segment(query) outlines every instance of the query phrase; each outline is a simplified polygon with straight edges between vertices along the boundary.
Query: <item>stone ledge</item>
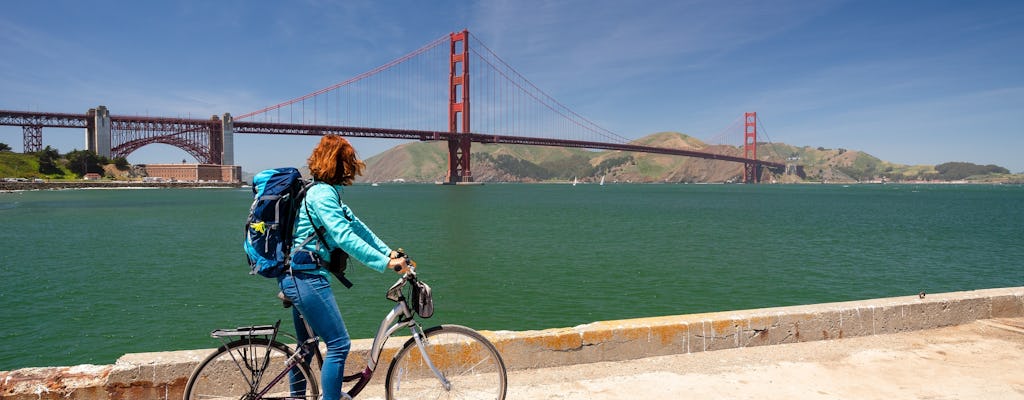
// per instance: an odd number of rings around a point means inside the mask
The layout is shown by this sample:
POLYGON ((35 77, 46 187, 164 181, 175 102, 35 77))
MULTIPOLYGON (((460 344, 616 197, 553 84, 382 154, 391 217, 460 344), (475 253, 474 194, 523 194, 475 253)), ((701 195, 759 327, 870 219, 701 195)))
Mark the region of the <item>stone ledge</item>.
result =
MULTIPOLYGON (((913 296, 810 305, 598 322, 567 328, 558 328, 536 331, 482 331, 500 351, 509 369, 524 369, 643 358, 654 356, 884 334, 937 328, 968 323, 978 320, 1024 316, 1024 287, 1015 287, 928 295, 924 298, 913 296)), ((131 399, 136 400, 180 399, 190 372, 212 349, 183 351, 127 354, 112 365, 34 368, 0 372, 0 400, 86 399, 93 400, 131 399)), ((354 340, 346 373, 353 373, 362 368, 372 340, 354 340)), ((406 340, 397 337, 389 340, 382 357, 382 363, 371 385, 380 385, 390 357, 406 340)))

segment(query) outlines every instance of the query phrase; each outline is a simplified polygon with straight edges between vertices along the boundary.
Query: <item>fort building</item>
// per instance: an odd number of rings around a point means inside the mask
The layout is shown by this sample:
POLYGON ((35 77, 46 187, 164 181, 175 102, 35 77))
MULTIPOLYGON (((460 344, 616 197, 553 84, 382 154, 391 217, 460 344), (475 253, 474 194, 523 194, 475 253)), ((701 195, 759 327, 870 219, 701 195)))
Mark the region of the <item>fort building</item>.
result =
POLYGON ((223 182, 232 183, 241 181, 241 166, 235 165, 197 164, 145 164, 144 167, 146 175, 149 180, 160 179, 158 180, 185 182, 223 182))

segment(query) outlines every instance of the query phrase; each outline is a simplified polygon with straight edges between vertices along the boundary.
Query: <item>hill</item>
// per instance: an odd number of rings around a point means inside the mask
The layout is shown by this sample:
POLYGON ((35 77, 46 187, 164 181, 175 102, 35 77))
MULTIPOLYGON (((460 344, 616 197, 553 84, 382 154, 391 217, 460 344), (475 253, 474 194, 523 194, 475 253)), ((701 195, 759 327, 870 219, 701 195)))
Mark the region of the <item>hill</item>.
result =
MULTIPOLYGON (((471 156, 475 182, 537 182, 568 181, 577 178, 583 181, 599 181, 603 175, 610 182, 692 182, 723 181, 739 178, 739 169, 735 163, 662 155, 613 151, 591 151, 583 149, 519 145, 475 144, 471 156)), ((362 180, 376 182, 399 179, 416 182, 432 182, 444 179, 447 166, 447 145, 443 142, 416 142, 401 145, 366 160, 367 172, 362 180)), ((636 144, 687 149, 705 150, 709 147, 696 139, 679 133, 663 132, 637 140, 636 144)), ((721 145, 718 150, 735 155, 741 154, 739 150, 721 145)))
MULTIPOLYGON (((569 148, 515 145, 474 144, 471 156, 474 180, 478 182, 553 182, 574 180, 598 182, 603 176, 607 182, 650 183, 654 182, 695 183, 734 182, 741 180, 741 165, 733 162, 666 155, 612 151, 593 151, 569 148)), ((940 164, 949 167, 942 171, 931 165, 902 165, 881 160, 869 154, 856 150, 801 147, 778 143, 758 143, 759 159, 803 166, 803 176, 766 173, 763 180, 778 182, 845 182, 955 180, 1024 182, 1024 176, 1008 174, 1005 168, 994 166, 965 167, 957 163, 940 164), (975 171, 977 175, 964 176, 965 171, 975 171), (949 169, 956 169, 956 175, 949 173, 949 169)), ((400 145, 366 160, 367 170, 362 182, 385 182, 399 179, 411 182, 433 182, 445 179, 447 164, 447 145, 443 142, 414 142, 400 145)), ((739 146, 710 145, 690 136, 676 132, 660 132, 636 140, 631 143, 649 146, 703 151, 742 157, 742 150, 739 146)))
POLYGON ((75 175, 64 166, 56 166, 54 170, 49 173, 40 172, 40 162, 38 156, 31 154, 14 153, 7 151, 0 151, 0 179, 8 178, 41 179, 74 179, 75 175))
MULTIPOLYGON (((69 161, 66 156, 61 156, 47 146, 47 151, 36 154, 26 154, 7 151, 0 151, 0 179, 13 178, 33 180, 34 179, 59 180, 79 180, 83 174, 75 171, 74 166, 83 164, 69 161), (48 159, 44 153, 49 153, 48 159)), ((130 166, 126 164, 123 169, 119 169, 117 165, 112 164, 97 164, 89 166, 90 171, 101 172, 102 176, 114 179, 126 179, 131 175, 130 166)), ((81 151, 75 151, 69 154, 85 154, 81 151)), ((98 161, 92 161, 91 165, 98 161)))
MULTIPOLYGON (((649 183, 655 182, 690 183, 736 182, 741 180, 741 165, 733 162, 655 154, 614 151, 594 151, 570 148, 514 145, 474 144, 471 157, 474 180, 478 182, 562 182, 575 180, 597 182, 603 178, 608 182, 649 183)), ((798 147, 780 143, 758 143, 759 159, 802 166, 802 175, 765 173, 763 180, 767 182, 828 182, 832 183, 877 182, 965 181, 991 183, 1024 183, 1024 174, 1013 175, 1000 166, 953 162, 936 165, 902 165, 881 160, 869 154, 857 150, 798 147)), ((446 142, 413 142, 397 146, 366 160, 367 168, 360 182, 385 182, 399 179, 410 182, 435 182, 445 179, 448 151, 446 142)), ((80 162, 71 163, 53 151, 44 167, 42 155, 0 151, 0 178, 51 179, 76 179, 81 175, 71 170, 80 162)), ((735 146, 706 144, 696 138, 677 132, 661 132, 635 140, 632 144, 702 151, 742 157, 742 148, 735 146)), ((116 163, 96 166, 103 169, 103 175, 116 179, 126 179, 132 175, 132 169, 126 165, 119 169, 116 163)), ((252 172, 245 172, 245 180, 251 180, 252 172)), ((82 156, 81 152, 73 152, 66 156, 82 156)))

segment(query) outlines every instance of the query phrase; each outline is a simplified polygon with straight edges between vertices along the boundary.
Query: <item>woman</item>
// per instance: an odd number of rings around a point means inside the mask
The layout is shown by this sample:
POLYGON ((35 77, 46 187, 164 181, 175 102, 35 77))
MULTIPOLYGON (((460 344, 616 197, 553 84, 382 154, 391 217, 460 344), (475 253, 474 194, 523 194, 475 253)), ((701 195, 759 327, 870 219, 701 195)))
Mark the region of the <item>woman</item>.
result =
POLYGON ((321 372, 321 381, 324 400, 337 400, 341 398, 341 386, 345 363, 351 344, 340 310, 330 287, 329 270, 332 249, 341 249, 363 264, 382 273, 386 269, 396 270, 402 275, 407 269, 404 261, 357 218, 341 200, 344 186, 351 185, 356 175, 361 175, 365 165, 356 155, 355 150, 347 140, 337 135, 325 135, 308 158, 308 167, 316 184, 309 188, 296 218, 291 271, 278 279, 282 291, 294 305, 293 317, 300 343, 308 338, 299 316, 300 311, 315 334, 323 340, 327 348, 321 372))

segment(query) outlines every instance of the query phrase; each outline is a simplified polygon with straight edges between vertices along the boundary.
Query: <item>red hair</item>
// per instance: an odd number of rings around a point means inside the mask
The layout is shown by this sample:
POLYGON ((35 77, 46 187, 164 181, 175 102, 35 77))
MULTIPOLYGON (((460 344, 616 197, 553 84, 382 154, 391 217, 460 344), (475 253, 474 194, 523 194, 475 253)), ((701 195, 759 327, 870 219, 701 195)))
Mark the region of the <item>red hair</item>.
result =
POLYGON ((310 172, 315 180, 332 184, 351 185, 356 175, 361 175, 366 164, 358 159, 354 147, 344 138, 337 135, 329 134, 323 136, 320 142, 314 149, 307 161, 310 172))

